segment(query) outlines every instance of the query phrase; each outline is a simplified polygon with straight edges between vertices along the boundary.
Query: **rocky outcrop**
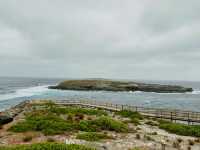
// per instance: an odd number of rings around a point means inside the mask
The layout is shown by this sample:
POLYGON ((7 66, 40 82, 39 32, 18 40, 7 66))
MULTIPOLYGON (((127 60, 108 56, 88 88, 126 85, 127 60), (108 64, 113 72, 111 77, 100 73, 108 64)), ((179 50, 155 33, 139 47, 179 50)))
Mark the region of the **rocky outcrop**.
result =
POLYGON ((13 121, 13 118, 8 116, 0 115, 0 125, 3 125, 9 123, 13 121))
POLYGON ((110 91, 141 91, 148 92, 167 93, 179 93, 192 92, 193 90, 192 88, 188 88, 180 86, 172 85, 167 85, 153 84, 149 84, 133 82, 112 81, 110 80, 67 80, 63 82, 62 82, 56 86, 52 86, 48 87, 51 89, 70 90, 90 90, 90 91, 94 90, 99 91, 99 90, 110 91))

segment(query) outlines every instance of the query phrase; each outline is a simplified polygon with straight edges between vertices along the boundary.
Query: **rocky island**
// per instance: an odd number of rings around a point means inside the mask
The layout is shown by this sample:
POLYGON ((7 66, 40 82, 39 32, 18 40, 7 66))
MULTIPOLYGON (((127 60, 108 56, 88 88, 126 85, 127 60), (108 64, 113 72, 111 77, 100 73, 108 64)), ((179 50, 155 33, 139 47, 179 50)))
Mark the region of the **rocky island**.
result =
POLYGON ((67 80, 62 82, 55 86, 51 86, 48 88, 52 89, 69 90, 83 90, 98 91, 102 90, 107 91, 140 91, 147 92, 166 93, 179 93, 192 92, 193 90, 192 88, 188 88, 180 86, 174 85, 169 85, 151 84, 142 83, 134 82, 122 81, 104 80, 91 80, 87 79, 89 80, 67 80))

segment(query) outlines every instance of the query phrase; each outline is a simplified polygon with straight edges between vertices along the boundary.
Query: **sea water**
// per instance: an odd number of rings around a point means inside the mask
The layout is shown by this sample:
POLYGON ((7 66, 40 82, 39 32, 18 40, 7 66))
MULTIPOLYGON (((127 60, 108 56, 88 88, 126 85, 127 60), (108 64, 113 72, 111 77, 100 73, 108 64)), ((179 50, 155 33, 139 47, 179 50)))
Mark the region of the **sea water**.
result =
POLYGON ((81 91, 65 90, 67 91, 60 90, 48 89, 48 86, 55 85, 65 79, 52 79, 26 78, 0 77, 0 111, 2 111, 21 102, 25 100, 40 99, 58 99, 62 100, 66 99, 75 100, 93 100, 107 102, 111 102, 121 104, 130 104, 136 106, 140 106, 158 108, 180 109, 184 110, 199 111, 200 113, 200 82, 178 81, 141 81, 139 82, 151 83, 155 83, 175 85, 179 85, 188 87, 192 87, 194 90, 193 92, 183 93, 163 93, 143 92, 139 91, 133 92, 134 91, 124 92, 97 91, 81 91))

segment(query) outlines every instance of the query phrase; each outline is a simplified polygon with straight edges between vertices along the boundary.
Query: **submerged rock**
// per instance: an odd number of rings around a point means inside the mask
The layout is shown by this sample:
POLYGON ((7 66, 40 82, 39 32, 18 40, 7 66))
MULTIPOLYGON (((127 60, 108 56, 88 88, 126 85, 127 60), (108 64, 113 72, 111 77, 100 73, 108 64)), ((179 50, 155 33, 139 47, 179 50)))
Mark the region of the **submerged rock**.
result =
POLYGON ((101 90, 108 91, 141 91, 148 92, 167 93, 179 93, 192 92, 193 90, 192 88, 188 88, 180 86, 174 85, 169 85, 151 84, 147 84, 143 83, 119 81, 105 80, 67 80, 62 82, 56 86, 51 86, 48 88, 52 89, 71 90, 88 90, 92 91, 93 90, 97 91, 101 90))

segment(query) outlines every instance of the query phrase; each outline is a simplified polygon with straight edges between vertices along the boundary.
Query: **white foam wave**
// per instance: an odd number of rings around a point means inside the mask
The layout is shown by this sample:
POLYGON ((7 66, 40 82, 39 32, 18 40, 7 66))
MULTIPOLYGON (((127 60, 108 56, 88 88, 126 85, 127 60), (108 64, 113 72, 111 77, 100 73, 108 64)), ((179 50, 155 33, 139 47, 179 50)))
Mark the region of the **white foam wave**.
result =
POLYGON ((144 92, 142 91, 136 91, 133 93, 138 93, 139 94, 144 92))
POLYGON ((199 90, 195 90, 189 93, 190 94, 200 94, 200 91, 199 90))
POLYGON ((24 89, 19 89, 17 90, 13 93, 6 94, 0 95, 0 100, 6 100, 16 98, 25 97, 29 97, 35 95, 39 95, 49 90, 48 87, 49 86, 35 86, 37 87, 32 87, 24 89))
POLYGON ((129 93, 133 93, 138 94, 147 93, 148 95, 148 93, 162 95, 178 95, 182 94, 180 95, 185 94, 195 94, 193 95, 198 94, 200 94, 200 90, 195 90, 191 92, 181 93, 175 93, 177 92, 173 93, 164 93, 150 92, 136 91, 129 91, 129 93))

